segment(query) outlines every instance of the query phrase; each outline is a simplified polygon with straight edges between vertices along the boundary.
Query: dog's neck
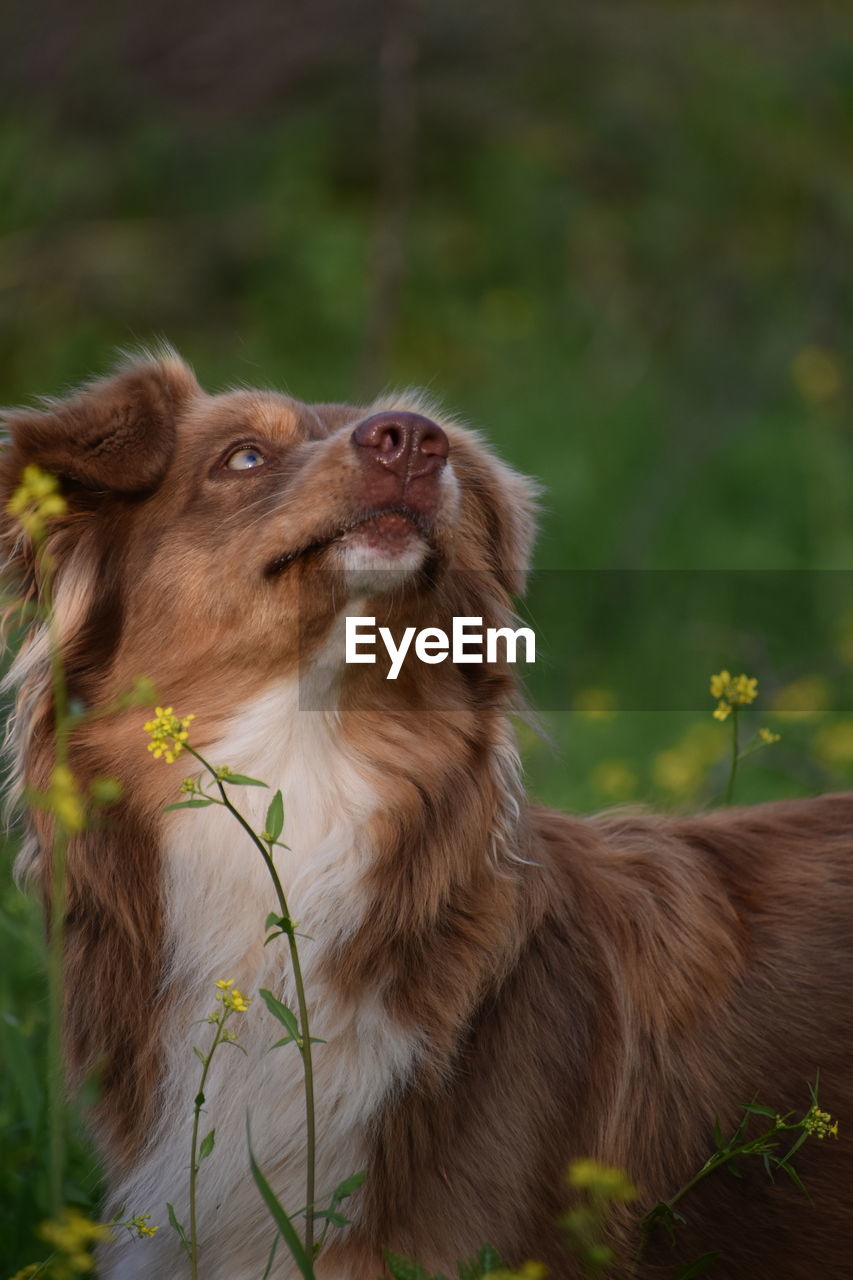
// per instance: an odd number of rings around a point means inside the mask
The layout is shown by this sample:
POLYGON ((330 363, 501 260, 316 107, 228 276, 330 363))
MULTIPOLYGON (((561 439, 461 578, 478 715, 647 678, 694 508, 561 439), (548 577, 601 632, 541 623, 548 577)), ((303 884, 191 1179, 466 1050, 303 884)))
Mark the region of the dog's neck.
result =
MULTIPOLYGON (((309 954, 354 932, 365 911, 361 881, 369 855, 367 825, 382 801, 342 738, 335 712, 302 710, 298 681, 289 679, 272 686, 240 711, 221 738, 203 751, 209 762, 264 781, 267 787, 229 786, 230 799, 258 833, 264 829, 267 808, 276 790, 282 791, 285 819, 281 841, 289 847, 275 849, 275 861, 293 919, 300 921, 312 938, 304 944, 309 954)), ((217 806, 200 811, 181 811, 167 815, 164 837, 164 886, 173 980, 184 990, 223 976, 236 976, 251 987, 267 964, 262 948, 265 916, 279 909, 270 878, 259 852, 229 812, 217 806)))

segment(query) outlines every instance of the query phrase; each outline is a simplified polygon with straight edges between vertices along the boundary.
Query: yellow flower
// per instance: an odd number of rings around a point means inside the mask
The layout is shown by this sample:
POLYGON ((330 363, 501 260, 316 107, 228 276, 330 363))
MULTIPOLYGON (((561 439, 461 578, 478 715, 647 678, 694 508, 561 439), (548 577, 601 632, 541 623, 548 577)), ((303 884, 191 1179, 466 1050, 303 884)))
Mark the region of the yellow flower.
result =
POLYGON ((151 1213, 135 1215, 126 1222, 118 1225, 124 1225, 132 1234, 136 1234, 137 1238, 149 1238, 154 1236, 159 1228, 155 1225, 150 1225, 151 1213))
POLYGON ((152 738, 147 749, 153 753, 155 759, 163 757, 167 763, 173 763, 183 750, 188 738, 188 727, 195 718, 192 714, 182 718, 175 715, 173 707, 159 707, 155 707, 155 718, 145 723, 144 730, 152 738))
POLYGON ((853 766, 853 721, 846 719, 824 724, 818 731, 812 741, 812 747, 821 762, 831 767, 846 768, 853 766))
POLYGON ((519 1269, 510 1271, 506 1270, 500 1270, 496 1272, 489 1272, 489 1280, 544 1280, 548 1273, 548 1269, 543 1263, 535 1261, 528 1261, 519 1269))
POLYGON ((703 767, 700 760, 680 748, 664 750, 655 757, 652 767, 652 775, 656 784, 675 796, 685 796, 696 789, 702 781, 703 767))
POLYGON ((792 721, 801 721, 816 717, 828 709, 832 700, 832 689, 828 682, 819 675, 805 675, 778 690, 773 699, 773 709, 779 716, 792 721))
POLYGON ((780 741, 781 735, 765 727, 758 730, 759 736, 763 743, 770 744, 780 741))
POLYGON ((721 753, 720 737, 715 728, 703 720, 692 724, 685 733, 678 748, 685 753, 700 766, 704 767, 715 763, 719 760, 721 753))
POLYGON ((66 514, 67 504, 61 493, 58 478, 34 465, 27 465, 23 471, 21 481, 6 505, 7 512, 17 518, 25 533, 36 542, 45 535, 47 522, 51 519, 66 514))
POLYGON ((803 1129, 812 1136, 823 1139, 829 1136, 838 1138, 838 1121, 833 1121, 829 1113, 819 1109, 817 1104, 813 1104, 802 1120, 803 1129))
POLYGON ((72 771, 67 766, 57 765, 53 770, 50 787, 44 798, 47 809, 54 814, 62 828, 69 834, 80 832, 85 826, 85 808, 72 771))
POLYGON ((617 702, 614 692, 610 689, 602 687, 589 687, 579 691, 574 700, 574 709, 582 714, 587 720, 606 722, 612 720, 616 714, 617 702))
POLYGON ((726 720, 733 708, 750 704, 756 699, 758 691, 757 678, 749 677, 742 673, 734 678, 726 669, 710 678, 710 695, 719 701, 713 713, 713 717, 721 721, 726 720))
POLYGON ((251 1003, 251 999, 243 995, 235 985, 233 979, 216 981, 215 985, 218 989, 216 998, 224 1007, 225 1011, 242 1012, 247 1011, 251 1003))
POLYGON ((843 386, 843 370, 835 353, 824 347, 814 345, 802 348, 794 358, 791 368, 792 378, 796 387, 805 400, 815 403, 828 403, 838 396, 843 386))
POLYGON ((38 1230, 38 1235, 60 1256, 53 1260, 52 1274, 59 1276, 87 1273, 93 1270, 92 1250, 99 1241, 111 1238, 110 1227, 92 1221, 75 1209, 65 1208, 58 1219, 43 1223, 38 1230))
POLYGON ((573 1161, 568 1170, 567 1179, 570 1186, 578 1190, 583 1190, 592 1196, 608 1200, 626 1203, 637 1198, 639 1192, 622 1169, 603 1164, 593 1159, 586 1158, 573 1161))
POLYGON ((636 792, 638 781, 636 774, 623 759, 613 759, 600 761, 591 772, 590 781, 595 790, 608 800, 625 800, 636 792))

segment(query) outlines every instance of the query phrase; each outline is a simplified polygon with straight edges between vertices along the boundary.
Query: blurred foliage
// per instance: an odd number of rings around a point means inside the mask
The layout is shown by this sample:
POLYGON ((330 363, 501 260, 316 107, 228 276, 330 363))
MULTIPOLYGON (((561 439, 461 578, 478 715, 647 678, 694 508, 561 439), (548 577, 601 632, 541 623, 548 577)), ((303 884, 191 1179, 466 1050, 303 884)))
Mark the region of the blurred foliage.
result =
MULTIPOLYGON (((809 570, 808 583, 774 598, 762 644, 749 632, 743 661, 762 686, 755 722, 782 732, 782 741, 743 765, 738 794, 749 801, 849 784, 853 773, 853 726, 843 714, 853 660, 853 625, 822 570, 848 570, 853 559, 849 496, 853 183, 853 11, 836 3, 615 1, 603 7, 543 0, 416 4, 403 0, 262 0, 65 6, 37 0, 8 14, 0 62, 0 396, 8 403, 55 392, 108 366, 114 350, 168 336, 212 390, 236 382, 281 386, 306 399, 359 398, 386 384, 422 384, 486 433, 506 459, 547 484, 537 564, 545 570, 809 570), (393 131, 396 88, 414 120, 410 133, 393 131), (393 70, 394 24, 413 56, 393 70), (387 268, 389 242, 402 269, 387 268)), ((658 612, 642 589, 618 595, 618 613, 569 590, 570 576, 541 608, 565 649, 549 660, 565 683, 545 719, 551 743, 521 727, 531 785, 550 802, 581 809, 632 800, 677 806, 712 802, 724 786, 727 733, 703 710, 709 672, 736 661, 725 649, 738 618, 729 611, 712 663, 673 599, 658 612), (615 692, 642 660, 644 682, 695 673, 695 709, 614 711, 615 692)), ((40 1179, 44 997, 37 911, 13 890, 3 889, 0 975, 0 1253, 10 1270, 35 1256, 32 1229, 45 1209, 40 1179)), ((85 1207, 97 1197, 97 1173, 80 1145, 69 1200, 85 1207)))

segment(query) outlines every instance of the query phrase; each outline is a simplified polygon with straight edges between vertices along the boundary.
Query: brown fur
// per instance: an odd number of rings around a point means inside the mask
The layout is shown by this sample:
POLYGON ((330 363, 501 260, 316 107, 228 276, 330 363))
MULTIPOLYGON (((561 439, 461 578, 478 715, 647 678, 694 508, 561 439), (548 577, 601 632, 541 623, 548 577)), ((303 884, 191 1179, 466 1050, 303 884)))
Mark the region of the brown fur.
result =
MULTIPOLYGON (((447 1270, 488 1239, 513 1262, 542 1257, 560 1278, 579 1274, 554 1223, 567 1202, 563 1173, 571 1158, 588 1155, 624 1167, 643 1190, 638 1212, 675 1191, 707 1158, 714 1119, 730 1130, 742 1104, 756 1098, 781 1111, 805 1109, 808 1084, 820 1069, 822 1106, 841 1118, 841 1139, 807 1143, 796 1160, 815 1201, 749 1167, 743 1180, 716 1174, 687 1198, 675 1254, 660 1240, 640 1272, 649 1278, 710 1248, 722 1256, 714 1275, 765 1279, 848 1275, 853 1248, 851 1129, 853 1122, 853 796, 834 796, 684 818, 618 814, 582 820, 527 806, 516 792, 506 714, 517 698, 510 669, 453 667, 405 667, 397 683, 386 682, 382 666, 347 670, 339 725, 385 801, 373 824, 366 888, 374 910, 325 957, 326 976, 343 995, 379 984, 392 1019, 418 1034, 426 1050, 417 1074, 370 1125, 368 1182, 354 1205, 355 1223, 322 1257, 318 1274, 375 1280, 385 1246, 447 1270)), ((163 700, 197 712, 199 748, 215 740, 246 700, 320 651, 337 605, 340 583, 322 548, 296 556, 285 572, 264 576, 263 565, 331 538, 370 498, 348 439, 367 411, 332 405, 306 406, 274 393, 239 391, 209 398, 178 358, 169 354, 131 364, 65 401, 9 416, 10 442, 0 463, 0 490, 7 497, 29 461, 60 473, 70 509, 50 537, 57 568, 57 614, 71 693, 93 706, 106 705, 143 673, 153 679, 163 700), (216 468, 225 450, 246 439, 265 445, 272 459, 264 475, 235 478, 216 468)), ((156 1107, 159 1008, 171 997, 162 987, 161 808, 174 797, 175 776, 140 750, 139 712, 125 712, 81 728, 72 743, 74 768, 84 781, 103 774, 121 778, 126 797, 69 850, 68 1053, 74 1078, 98 1065, 103 1085, 97 1127, 112 1171, 132 1165, 156 1107)), ((521 586, 532 534, 533 492, 467 432, 446 423, 457 486, 430 507, 432 560, 414 583, 370 602, 379 621, 447 625, 454 614, 481 615, 487 625, 502 625, 521 586)), ((44 788, 52 763, 52 714, 44 655, 22 664, 15 743, 22 780, 44 788)), ((41 590, 31 549, 5 514, 0 535, 24 596, 41 590)), ((25 859, 27 872, 46 881, 49 826, 41 816, 25 859)), ((624 1212, 614 1239, 626 1249, 632 1221, 624 1212)))

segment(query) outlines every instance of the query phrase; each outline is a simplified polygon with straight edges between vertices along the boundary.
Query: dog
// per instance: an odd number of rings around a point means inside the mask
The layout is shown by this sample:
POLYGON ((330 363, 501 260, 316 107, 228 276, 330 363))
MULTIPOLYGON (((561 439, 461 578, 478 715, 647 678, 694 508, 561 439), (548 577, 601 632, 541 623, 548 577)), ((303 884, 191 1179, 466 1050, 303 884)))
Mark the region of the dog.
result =
MULTIPOLYGON (((641 1191, 609 1224, 615 1275, 672 1276, 676 1264, 712 1250, 728 1280, 841 1279, 853 1268, 853 1001, 853 796, 837 795, 680 817, 616 811, 590 818, 554 813, 525 799, 511 716, 522 704, 511 662, 405 664, 393 681, 381 663, 346 664, 339 629, 346 612, 373 617, 397 635, 403 626, 451 628, 453 617, 476 617, 497 628, 511 624, 533 543, 537 489, 490 453, 482 439, 412 393, 360 407, 303 403, 269 390, 205 394, 188 365, 167 349, 136 357, 66 398, 8 413, 0 474, 5 565, 25 601, 43 598, 42 561, 6 506, 29 463, 59 476, 67 510, 50 525, 54 620, 70 699, 91 713, 72 732, 69 758, 83 792, 94 778, 117 778, 123 796, 70 842, 65 951, 67 1061, 72 1086, 96 1071, 101 1095, 91 1119, 109 1179, 107 1214, 149 1212, 160 1228, 152 1241, 115 1240, 99 1261, 107 1280, 182 1277, 190 1272, 165 1206, 186 1220, 191 1121, 215 980, 232 978, 250 997, 266 986, 294 1008, 296 995, 286 946, 265 943, 264 918, 278 907, 263 861, 221 807, 163 812, 196 762, 167 764, 146 751, 141 712, 120 700, 142 674, 181 715, 193 713, 192 743, 207 759, 268 783, 232 794, 258 830, 273 790, 283 791, 286 827, 275 859, 299 933, 314 1045, 318 1204, 357 1169, 367 1175, 315 1263, 325 1280, 374 1280, 385 1273, 385 1248, 447 1274, 487 1241, 512 1265, 539 1258, 555 1280, 583 1274, 557 1221, 572 1199, 564 1175, 571 1160, 586 1156, 625 1170, 641 1191), (752 1100, 802 1115, 818 1070, 821 1105, 842 1121, 838 1141, 806 1142, 795 1158, 812 1200, 785 1179, 770 1180, 757 1160, 707 1178, 681 1201, 675 1244, 655 1236, 635 1268, 636 1221, 653 1203, 673 1195, 710 1156, 715 1121, 728 1133, 752 1100)), ((276 1028, 258 998, 235 1026, 246 1057, 223 1047, 205 1085, 205 1123, 217 1136, 198 1176, 201 1273, 209 1280, 257 1280, 277 1232, 248 1170, 247 1116, 256 1160, 289 1213, 305 1207, 305 1123, 301 1059, 292 1046, 269 1052, 276 1028)), ((18 696, 10 737, 17 786, 46 791, 55 760, 48 629, 36 614, 8 677, 18 696)), ((19 863, 23 879, 50 888, 51 819, 36 807, 19 863)), ((298 1274, 281 1244, 270 1275, 298 1274)))

